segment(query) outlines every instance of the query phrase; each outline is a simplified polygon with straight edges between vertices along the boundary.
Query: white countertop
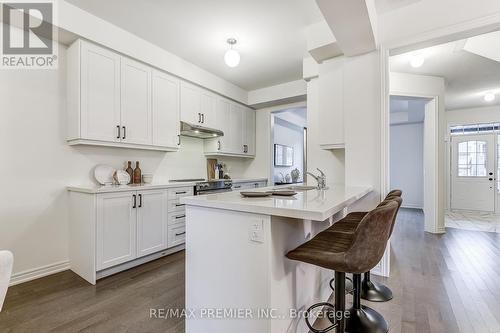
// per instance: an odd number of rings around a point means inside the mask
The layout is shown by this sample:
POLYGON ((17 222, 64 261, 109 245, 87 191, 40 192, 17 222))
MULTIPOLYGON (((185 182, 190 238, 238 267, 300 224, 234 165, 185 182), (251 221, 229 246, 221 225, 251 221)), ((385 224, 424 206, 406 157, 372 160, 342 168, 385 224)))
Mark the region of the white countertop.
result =
POLYGON ((67 186, 67 190, 69 191, 85 193, 94 194, 102 193, 121 192, 141 190, 148 190, 170 188, 190 187, 194 186, 196 182, 168 182, 166 183, 151 184, 123 185, 112 185, 108 186, 98 185, 67 186))
MULTIPOLYGON (((323 221, 355 202, 372 191, 372 187, 347 187, 343 185, 331 184, 327 190, 320 190, 298 191, 296 195, 292 197, 275 196, 260 198, 245 198, 241 196, 240 191, 238 191, 187 197, 181 198, 181 202, 189 206, 198 206, 228 210, 246 212, 303 219, 319 221, 323 221)), ((257 189, 257 191, 266 191, 275 188, 284 188, 279 186, 271 186, 257 189)))
POLYGON ((243 178, 239 179, 238 178, 234 179, 231 179, 233 183, 238 183, 255 182, 259 182, 268 181, 268 178, 243 178))
MULTIPOLYGON (((149 190, 167 188, 173 188, 193 186, 200 181, 195 181, 191 182, 169 182, 148 184, 132 185, 116 185, 106 186, 93 184, 72 186, 68 186, 67 189, 69 191, 92 194, 104 193, 119 192, 139 190, 149 190)), ((233 183, 254 182, 267 181, 267 178, 244 178, 240 179, 232 179, 233 183)))

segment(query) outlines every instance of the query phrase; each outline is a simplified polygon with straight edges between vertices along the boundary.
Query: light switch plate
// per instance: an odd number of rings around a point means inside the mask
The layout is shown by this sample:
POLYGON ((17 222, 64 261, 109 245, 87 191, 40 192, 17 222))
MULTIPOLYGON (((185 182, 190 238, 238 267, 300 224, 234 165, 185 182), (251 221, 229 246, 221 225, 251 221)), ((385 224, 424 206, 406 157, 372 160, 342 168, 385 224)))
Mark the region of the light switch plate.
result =
POLYGON ((262 243, 264 243, 264 241, 263 220, 253 220, 250 225, 249 228, 249 240, 253 242, 262 243))

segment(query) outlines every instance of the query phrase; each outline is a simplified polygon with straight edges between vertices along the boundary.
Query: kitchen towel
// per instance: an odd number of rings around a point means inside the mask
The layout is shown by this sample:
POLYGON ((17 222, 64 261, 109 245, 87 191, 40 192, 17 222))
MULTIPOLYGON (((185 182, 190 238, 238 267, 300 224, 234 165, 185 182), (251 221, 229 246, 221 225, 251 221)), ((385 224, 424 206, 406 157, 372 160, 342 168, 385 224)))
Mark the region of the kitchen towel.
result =
POLYGON ((13 263, 13 254, 9 251, 0 251, 0 310, 1 312, 9 284, 12 271, 13 263))

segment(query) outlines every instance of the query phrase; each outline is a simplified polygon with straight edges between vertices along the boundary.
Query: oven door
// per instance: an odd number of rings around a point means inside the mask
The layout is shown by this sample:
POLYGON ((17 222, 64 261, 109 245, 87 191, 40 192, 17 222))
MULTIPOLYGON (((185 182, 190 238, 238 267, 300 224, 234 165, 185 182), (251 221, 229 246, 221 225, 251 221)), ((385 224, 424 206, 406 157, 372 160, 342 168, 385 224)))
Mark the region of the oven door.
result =
POLYGON ((216 190, 198 191, 197 190, 196 195, 216 194, 219 193, 230 192, 233 190, 231 189, 216 189, 216 190))

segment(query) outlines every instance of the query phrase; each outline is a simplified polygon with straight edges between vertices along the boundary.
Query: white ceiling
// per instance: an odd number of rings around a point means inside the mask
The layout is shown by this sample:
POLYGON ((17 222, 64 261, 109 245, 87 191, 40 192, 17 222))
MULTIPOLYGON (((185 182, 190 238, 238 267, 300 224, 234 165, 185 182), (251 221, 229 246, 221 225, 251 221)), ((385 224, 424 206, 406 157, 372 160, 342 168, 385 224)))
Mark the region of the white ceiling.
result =
MULTIPOLYGON (((422 50, 415 51, 391 57, 390 62, 391 71, 444 77, 446 81, 445 105, 447 110, 469 108, 500 104, 500 94, 498 94, 495 101, 488 103, 483 100, 484 94, 489 91, 496 91, 500 92, 500 62, 495 61, 464 50, 464 46, 468 43, 474 44, 474 38, 484 38, 481 36, 469 38, 469 42, 464 40, 443 44, 422 50), (412 54, 420 53, 424 55, 425 59, 424 65, 419 68, 412 68, 409 64, 412 54)), ((500 44, 500 34, 490 36, 492 48, 500 44)))
POLYGON ((420 0, 375 0, 376 7, 377 11, 378 14, 382 14, 386 12, 392 11, 412 4, 418 2, 422 1, 420 0))
POLYGON ((302 78, 302 60, 306 53, 306 44, 305 27, 323 19, 315 1, 310 0, 143 0, 66 0, 69 2, 173 53, 247 90, 252 90, 302 78), (228 68, 222 59, 228 47, 225 40, 233 36, 239 40, 236 49, 241 53, 241 64, 235 68, 228 68))

